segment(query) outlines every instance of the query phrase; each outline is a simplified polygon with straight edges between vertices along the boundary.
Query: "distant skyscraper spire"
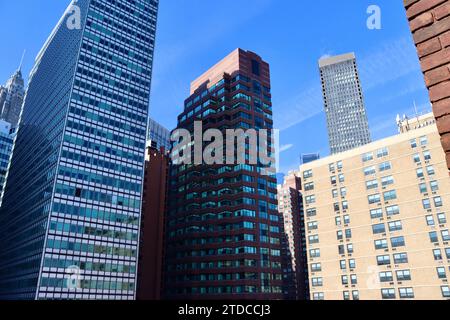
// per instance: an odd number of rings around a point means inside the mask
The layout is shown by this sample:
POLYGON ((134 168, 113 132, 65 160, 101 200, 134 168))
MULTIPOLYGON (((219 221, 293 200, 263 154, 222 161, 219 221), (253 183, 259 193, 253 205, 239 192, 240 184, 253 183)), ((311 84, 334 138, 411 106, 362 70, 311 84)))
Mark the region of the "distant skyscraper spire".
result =
POLYGON ((26 52, 26 50, 24 50, 22 56, 18 69, 18 71, 21 71, 22 69, 24 59, 26 52))
POLYGON ((17 128, 19 124, 19 120, 23 102, 25 91, 25 86, 21 71, 22 63, 24 55, 22 59, 18 70, 10 77, 5 86, 0 87, 0 119, 10 123, 13 128, 17 128))

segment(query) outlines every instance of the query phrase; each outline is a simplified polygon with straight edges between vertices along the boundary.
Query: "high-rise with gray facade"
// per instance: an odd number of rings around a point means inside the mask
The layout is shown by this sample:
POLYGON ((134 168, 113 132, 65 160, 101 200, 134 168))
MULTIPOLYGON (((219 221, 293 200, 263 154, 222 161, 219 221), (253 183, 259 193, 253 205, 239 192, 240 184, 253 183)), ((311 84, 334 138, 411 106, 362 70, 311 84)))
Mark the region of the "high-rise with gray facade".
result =
POLYGON ((360 80, 354 53, 350 53, 342 55, 324 58, 319 60, 319 65, 322 85, 329 137, 330 151, 333 154, 343 152, 370 143, 371 139, 360 80))
POLYGON ((157 122, 150 118, 149 119, 148 138, 154 148, 158 149, 162 147, 164 147, 166 151, 169 151, 171 147, 170 136, 170 131, 157 122))
POLYGON ((24 80, 22 76, 21 67, 10 77, 5 86, 0 86, 0 119, 5 121, 11 124, 13 128, 17 128, 18 125, 24 97, 25 90, 24 87, 24 80))
POLYGON ((135 299, 140 221, 148 111, 158 4, 158 0, 73 0, 37 57, 25 98, 21 123, 17 136, 0 214, 0 299, 77 299, 130 300, 135 299))

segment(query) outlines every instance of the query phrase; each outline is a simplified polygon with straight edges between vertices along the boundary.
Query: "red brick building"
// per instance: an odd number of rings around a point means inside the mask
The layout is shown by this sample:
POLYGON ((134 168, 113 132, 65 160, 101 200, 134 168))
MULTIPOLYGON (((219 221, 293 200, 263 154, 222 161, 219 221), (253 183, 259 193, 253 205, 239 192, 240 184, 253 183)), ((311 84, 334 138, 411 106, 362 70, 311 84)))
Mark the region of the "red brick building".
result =
POLYGON ((142 211, 140 244, 138 272, 137 300, 161 300, 162 282, 164 229, 164 217, 166 205, 166 200, 167 182, 169 163, 169 156, 163 147, 158 150, 154 145, 147 148, 145 168, 143 202, 142 211))
POLYGON ((450 168, 450 0, 404 0, 407 16, 416 46, 424 75, 426 84, 430 94, 430 99, 433 105, 433 111, 436 118, 439 131, 442 137, 441 141, 447 156, 447 162, 449 170, 450 168))

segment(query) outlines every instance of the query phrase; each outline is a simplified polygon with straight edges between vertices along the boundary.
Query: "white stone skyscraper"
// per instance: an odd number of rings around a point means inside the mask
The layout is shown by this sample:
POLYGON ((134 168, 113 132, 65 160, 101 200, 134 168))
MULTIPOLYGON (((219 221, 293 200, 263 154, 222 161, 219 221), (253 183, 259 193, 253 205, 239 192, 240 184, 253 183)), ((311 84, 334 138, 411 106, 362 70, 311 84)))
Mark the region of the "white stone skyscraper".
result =
POLYGON ((328 129, 330 149, 331 154, 343 152, 370 143, 371 139, 360 80, 354 53, 347 54, 320 59, 319 63, 324 101, 328 129))
POLYGON ((0 119, 10 123, 14 129, 19 125, 19 119, 22 108, 23 101, 25 92, 24 84, 24 80, 22 76, 21 67, 10 77, 5 86, 0 86, 0 119))

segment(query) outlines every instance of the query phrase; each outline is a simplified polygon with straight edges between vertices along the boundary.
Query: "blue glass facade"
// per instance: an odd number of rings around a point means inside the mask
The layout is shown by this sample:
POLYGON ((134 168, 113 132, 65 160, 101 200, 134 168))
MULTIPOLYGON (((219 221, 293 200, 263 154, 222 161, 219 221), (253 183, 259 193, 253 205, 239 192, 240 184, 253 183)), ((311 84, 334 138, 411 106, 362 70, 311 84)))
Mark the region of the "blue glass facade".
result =
POLYGON ((134 299, 135 295, 143 173, 149 99, 158 1, 148 0, 78 0, 73 3, 60 21, 38 57, 26 95, 21 125, 19 130, 0 216, 0 298, 33 299, 134 299), (69 28, 68 20, 80 13, 81 28, 69 28))
MULTIPOLYGON (((11 124, 5 121, 0 120, 0 195, 3 191, 4 185, 11 156, 14 139, 14 135, 11 130, 11 124)), ((1 205, 1 199, 0 202, 1 205)))

